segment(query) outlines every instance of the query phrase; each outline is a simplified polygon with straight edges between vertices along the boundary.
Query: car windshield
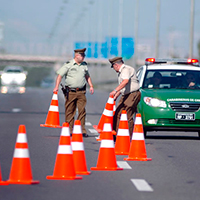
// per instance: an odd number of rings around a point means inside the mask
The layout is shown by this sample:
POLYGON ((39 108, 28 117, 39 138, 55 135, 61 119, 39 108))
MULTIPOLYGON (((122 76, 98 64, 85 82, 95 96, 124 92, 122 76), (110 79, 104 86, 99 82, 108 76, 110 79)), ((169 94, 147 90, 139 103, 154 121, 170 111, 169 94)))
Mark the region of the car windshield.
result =
POLYGON ((7 69, 6 72, 9 73, 21 73, 21 70, 19 69, 7 69))
POLYGON ((147 70, 144 80, 142 88, 155 89, 153 88, 162 89, 170 89, 174 88, 181 89, 200 89, 200 71, 190 70, 147 70))

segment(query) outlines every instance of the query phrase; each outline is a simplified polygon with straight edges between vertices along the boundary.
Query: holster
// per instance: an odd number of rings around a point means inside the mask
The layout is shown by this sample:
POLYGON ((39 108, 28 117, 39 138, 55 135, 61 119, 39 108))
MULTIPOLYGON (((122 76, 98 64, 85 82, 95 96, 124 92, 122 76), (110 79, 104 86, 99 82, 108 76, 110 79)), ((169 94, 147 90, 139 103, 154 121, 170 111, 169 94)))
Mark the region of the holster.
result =
POLYGON ((70 89, 66 86, 64 87, 61 83, 61 88, 63 93, 66 98, 66 100, 68 100, 69 90, 70 89))

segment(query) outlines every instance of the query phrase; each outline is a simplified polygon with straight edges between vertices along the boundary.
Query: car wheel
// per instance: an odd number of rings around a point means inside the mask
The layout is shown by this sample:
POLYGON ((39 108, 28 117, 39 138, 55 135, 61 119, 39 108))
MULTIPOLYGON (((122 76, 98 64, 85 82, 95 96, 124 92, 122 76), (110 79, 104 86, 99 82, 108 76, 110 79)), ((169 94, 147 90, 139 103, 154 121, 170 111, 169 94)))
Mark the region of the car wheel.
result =
POLYGON ((144 137, 145 139, 147 135, 147 131, 145 130, 144 130, 144 137))

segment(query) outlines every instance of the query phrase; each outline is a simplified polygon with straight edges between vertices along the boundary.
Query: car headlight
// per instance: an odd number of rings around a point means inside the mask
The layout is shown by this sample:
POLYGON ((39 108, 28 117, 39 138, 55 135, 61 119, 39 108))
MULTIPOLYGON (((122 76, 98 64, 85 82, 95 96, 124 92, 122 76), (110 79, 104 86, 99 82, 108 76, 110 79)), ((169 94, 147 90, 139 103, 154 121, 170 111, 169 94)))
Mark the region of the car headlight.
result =
POLYGON ((152 107, 161 107, 166 108, 167 106, 165 101, 154 98, 148 97, 144 97, 144 102, 148 105, 152 107))

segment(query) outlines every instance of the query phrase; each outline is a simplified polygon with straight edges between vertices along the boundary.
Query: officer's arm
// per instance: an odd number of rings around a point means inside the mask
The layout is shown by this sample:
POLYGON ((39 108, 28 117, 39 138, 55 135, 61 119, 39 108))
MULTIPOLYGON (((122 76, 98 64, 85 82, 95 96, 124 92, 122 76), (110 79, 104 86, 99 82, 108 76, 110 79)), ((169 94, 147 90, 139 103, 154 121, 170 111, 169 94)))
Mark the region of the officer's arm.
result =
POLYGON ((60 82, 61 84, 62 76, 60 75, 58 75, 56 79, 54 91, 53 89, 53 92, 57 92, 59 88, 60 82))
POLYGON ((92 81, 90 76, 87 75, 85 76, 88 83, 90 87, 90 93, 93 94, 94 92, 92 81))

